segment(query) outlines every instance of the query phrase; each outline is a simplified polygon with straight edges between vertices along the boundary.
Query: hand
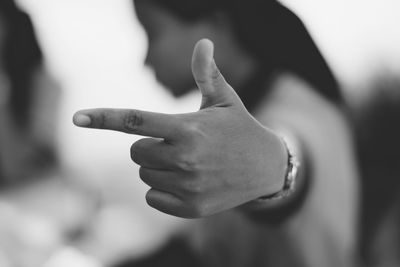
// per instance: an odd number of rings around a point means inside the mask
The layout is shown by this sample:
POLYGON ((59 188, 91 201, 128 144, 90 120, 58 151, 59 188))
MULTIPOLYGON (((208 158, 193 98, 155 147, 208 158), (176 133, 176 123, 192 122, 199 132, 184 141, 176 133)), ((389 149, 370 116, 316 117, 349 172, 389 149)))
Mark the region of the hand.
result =
POLYGON ((227 83, 219 71, 213 59, 213 44, 208 40, 202 40, 195 46, 192 62, 192 72, 202 95, 202 102, 200 110, 193 113, 173 115, 155 113, 136 110, 106 109, 95 109, 78 111, 74 116, 74 122, 77 126, 118 131, 152 137, 139 140, 131 148, 132 161, 140 165, 140 178, 152 188, 147 192, 146 199, 149 205, 163 212, 180 217, 191 218, 208 216, 240 205, 260 197, 278 192, 283 186, 287 160, 285 147, 277 136, 257 122, 248 112, 235 92, 227 83))

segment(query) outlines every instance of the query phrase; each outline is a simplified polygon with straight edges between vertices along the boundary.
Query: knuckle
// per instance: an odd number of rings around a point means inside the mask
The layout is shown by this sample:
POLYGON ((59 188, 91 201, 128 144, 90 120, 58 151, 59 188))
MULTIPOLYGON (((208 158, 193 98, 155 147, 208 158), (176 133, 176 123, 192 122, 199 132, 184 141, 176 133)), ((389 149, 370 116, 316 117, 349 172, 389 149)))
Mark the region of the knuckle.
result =
POLYGON ((195 80, 198 86, 202 87, 209 86, 207 85, 211 83, 210 82, 208 78, 202 77, 195 77, 195 80))
POLYGON ((133 162, 138 163, 139 160, 138 145, 139 144, 135 143, 131 146, 130 153, 130 155, 133 162))
POLYGON ((183 189, 186 194, 193 196, 201 196, 205 191, 205 189, 203 185, 196 180, 195 181, 187 180, 183 185, 183 189))
POLYGON ((178 168, 178 169, 189 172, 194 172, 197 170, 198 170, 199 165, 197 161, 194 156, 186 154, 187 155, 182 155, 177 159, 176 164, 178 168))
POLYGON ((212 65, 211 77, 213 81, 216 80, 218 80, 220 78, 221 74, 221 73, 219 69, 214 62, 212 65))
POLYGON ((141 167, 139 169, 139 177, 144 181, 146 181, 147 180, 149 175, 148 174, 147 170, 145 168, 141 167))
POLYGON ((139 152, 139 150, 143 150, 145 148, 147 140, 145 139, 141 139, 133 143, 131 147, 131 151, 135 152, 139 152))
POLYGON ((106 129, 107 127, 106 128, 107 121, 107 117, 106 113, 101 113, 96 119, 96 123, 99 129, 106 129))
POLYGON ((153 140, 150 138, 144 138, 142 139, 141 139, 132 144, 131 148, 130 149, 131 158, 134 162, 138 163, 139 159, 141 154, 152 145, 153 140))
POLYGON ((219 87, 217 86, 221 85, 222 75, 219 69, 214 62, 212 65, 212 70, 211 75, 212 83, 215 87, 219 87))
POLYGON ((151 190, 148 190, 145 196, 146 203, 150 206, 154 208, 157 208, 157 202, 153 196, 153 189, 149 189, 151 190))
POLYGON ((129 133, 136 133, 140 127, 143 123, 143 118, 140 112, 136 110, 131 110, 124 116, 123 121, 123 126, 125 131, 129 133))
POLYGON ((146 194, 145 198, 148 205, 153 208, 165 213, 175 216, 185 218, 190 218, 190 216, 187 211, 187 210, 184 206, 180 205, 171 205, 161 200, 156 197, 154 197, 154 190, 150 189, 146 194))
POLYGON ((138 151, 140 144, 138 142, 134 142, 131 146, 131 153, 136 153, 138 151))
POLYGON ((202 128, 200 123, 199 122, 195 122, 191 121, 193 122, 188 122, 184 124, 183 129, 183 130, 187 135, 191 136, 195 136, 202 135, 202 128))

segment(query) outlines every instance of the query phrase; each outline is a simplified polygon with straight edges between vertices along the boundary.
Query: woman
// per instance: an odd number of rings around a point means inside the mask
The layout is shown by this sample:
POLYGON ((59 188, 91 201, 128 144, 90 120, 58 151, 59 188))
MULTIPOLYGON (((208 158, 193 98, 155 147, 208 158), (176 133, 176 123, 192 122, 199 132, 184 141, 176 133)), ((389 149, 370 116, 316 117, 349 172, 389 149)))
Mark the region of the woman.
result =
POLYGON ((53 168, 56 162, 53 146, 53 119, 50 115, 56 110, 58 87, 45 71, 42 62, 42 54, 36 39, 31 21, 28 16, 18 8, 14 1, 0 1, 0 49, 1 53, 0 78, 1 110, 0 125, 0 182, 3 186, 16 183, 29 179, 53 168))
POLYGON ((357 206, 357 173, 354 162, 350 130, 343 112, 343 105, 338 86, 321 55, 303 25, 295 15, 275 1, 253 1, 147 0, 135 0, 137 14, 148 35, 149 45, 146 63, 154 69, 156 77, 177 97, 198 86, 203 96, 201 110, 191 114, 169 115, 127 110, 114 110, 104 109, 81 111, 74 118, 76 124, 85 127, 109 129, 155 137, 143 139, 133 145, 131 150, 132 160, 141 165, 140 176, 151 188, 146 196, 148 204, 168 214, 183 217, 207 217, 196 222, 188 241, 205 266, 352 266, 353 260, 357 206), (285 191, 289 166, 287 160, 292 156, 279 136, 284 137, 295 150, 301 163, 295 193, 289 192, 286 197, 273 198, 285 191), (215 44, 215 60, 221 72, 217 69, 212 58, 213 48, 209 41, 201 41, 196 45, 192 63, 193 79, 190 70, 190 55, 196 42, 203 38, 210 38, 215 44), (264 127, 255 122, 222 77, 222 73, 235 90, 247 108, 264 127))
POLYGON ((399 161, 399 146, 398 137, 400 133, 400 128, 398 122, 400 118, 400 94, 399 96, 400 81, 394 74, 378 77, 373 85, 374 91, 363 106, 355 112, 355 117, 358 146, 358 155, 362 177, 361 198, 362 196, 360 235, 360 254, 361 266, 399 266, 400 262, 399 252, 400 248, 399 221, 400 217, 399 208, 400 200, 398 194, 400 187, 397 168, 399 161))
POLYGON ((60 89, 58 85, 49 75, 43 64, 43 56, 38 44, 32 23, 28 15, 20 9, 13 0, 0 0, 0 7, 0 266, 41 266, 53 254, 77 236, 83 225, 87 226, 87 214, 94 209, 90 205, 88 190, 79 188, 59 171, 55 149, 55 126, 60 89))

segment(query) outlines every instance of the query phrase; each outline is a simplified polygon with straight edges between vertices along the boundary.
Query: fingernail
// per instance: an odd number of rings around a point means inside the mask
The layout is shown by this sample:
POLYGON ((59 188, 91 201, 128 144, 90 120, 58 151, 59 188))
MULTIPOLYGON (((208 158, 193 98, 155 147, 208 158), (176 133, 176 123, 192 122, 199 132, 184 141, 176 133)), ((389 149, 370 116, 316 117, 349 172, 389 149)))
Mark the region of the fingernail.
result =
POLYGON ((74 124, 78 126, 85 127, 90 125, 91 123, 91 118, 89 116, 82 114, 75 114, 73 120, 74 124))

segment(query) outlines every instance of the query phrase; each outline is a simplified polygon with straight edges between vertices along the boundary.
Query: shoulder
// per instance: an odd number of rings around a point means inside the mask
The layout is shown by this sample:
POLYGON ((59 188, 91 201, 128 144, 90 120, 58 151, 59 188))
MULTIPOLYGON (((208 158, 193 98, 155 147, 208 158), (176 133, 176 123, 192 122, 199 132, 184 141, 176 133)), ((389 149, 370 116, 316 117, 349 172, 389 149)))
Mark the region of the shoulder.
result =
POLYGON ((314 175, 335 176, 354 176, 356 164, 354 154, 353 133, 343 108, 331 102, 323 97, 307 83, 303 80, 294 75, 285 73, 277 77, 271 85, 271 94, 264 100, 264 104, 259 107, 254 114, 257 119, 263 124, 268 127, 280 131, 289 132, 300 144, 312 161, 314 171, 318 173, 314 175))
POLYGON ((270 93, 253 115, 264 125, 275 130, 279 134, 282 129, 290 134, 300 146, 301 153, 306 155, 310 168, 310 178, 312 183, 309 194, 297 221, 316 226, 316 222, 326 222, 321 225, 324 230, 324 235, 338 233, 336 242, 342 242, 343 248, 349 248, 354 239, 354 226, 357 203, 357 186, 358 174, 351 129, 343 110, 320 95, 305 81, 291 74, 283 74, 275 78, 270 93), (317 216, 319 220, 314 220, 317 216))
POLYGON ((285 131, 289 131, 293 134, 308 146, 312 146, 321 139, 325 140, 330 136, 336 136, 330 143, 335 142, 342 143, 351 142, 351 129, 342 107, 334 104, 322 96, 304 80, 290 73, 284 73, 276 76, 272 83, 270 83, 270 94, 266 97, 255 111, 254 116, 264 125, 273 129, 282 129, 285 131))

